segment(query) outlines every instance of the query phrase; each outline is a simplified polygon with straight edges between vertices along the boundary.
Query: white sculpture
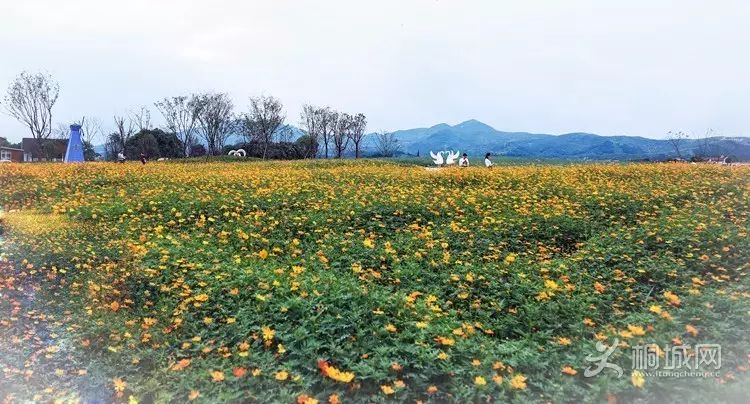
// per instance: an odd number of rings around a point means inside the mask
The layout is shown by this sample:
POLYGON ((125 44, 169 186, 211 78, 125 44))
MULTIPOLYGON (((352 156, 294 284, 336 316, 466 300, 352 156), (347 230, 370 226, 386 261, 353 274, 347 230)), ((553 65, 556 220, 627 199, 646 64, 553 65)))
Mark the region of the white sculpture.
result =
POLYGON ((434 164, 439 166, 443 165, 444 161, 442 154, 443 152, 441 151, 437 152, 437 154, 430 151, 430 155, 433 159, 434 160, 434 164))
POLYGON ((451 165, 455 164, 456 159, 459 157, 460 153, 461 152, 457 151, 454 153, 450 151, 448 151, 448 156, 446 159, 446 165, 451 165))
POLYGON ((433 159, 434 164, 438 166, 449 165, 453 165, 456 163, 456 159, 461 155, 459 151, 454 152, 450 151, 440 151, 436 153, 430 151, 430 155, 433 159), (444 160, 443 153, 447 154, 447 156, 444 160))
POLYGON ((240 149, 236 150, 230 150, 228 153, 229 156, 240 157, 246 157, 246 153, 244 149, 240 149))

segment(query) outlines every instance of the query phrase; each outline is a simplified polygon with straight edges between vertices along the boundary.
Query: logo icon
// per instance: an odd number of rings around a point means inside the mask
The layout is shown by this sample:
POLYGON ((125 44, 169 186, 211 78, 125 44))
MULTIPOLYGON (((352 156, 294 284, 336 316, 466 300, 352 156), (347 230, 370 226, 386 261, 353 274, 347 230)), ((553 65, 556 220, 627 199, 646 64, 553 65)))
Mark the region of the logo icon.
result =
POLYGON ((589 362, 597 362, 585 369, 584 374, 585 377, 592 377, 597 375, 607 368, 613 369, 617 374, 617 378, 621 377, 623 373, 623 369, 619 366, 613 363, 608 362, 609 357, 612 355, 617 348, 619 343, 619 339, 615 338, 614 343, 610 346, 609 346, 597 340, 596 346, 596 350, 601 353, 601 355, 595 356, 591 355, 587 355, 585 359, 589 362))

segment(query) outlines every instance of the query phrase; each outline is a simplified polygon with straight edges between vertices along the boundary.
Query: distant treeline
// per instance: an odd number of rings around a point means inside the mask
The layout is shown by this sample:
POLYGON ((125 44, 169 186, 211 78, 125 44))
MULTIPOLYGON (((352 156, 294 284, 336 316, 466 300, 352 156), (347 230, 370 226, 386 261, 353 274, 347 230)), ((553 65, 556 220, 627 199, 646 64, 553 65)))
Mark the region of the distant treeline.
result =
MULTIPOLYGON (((113 159, 122 153, 129 159, 139 158, 141 154, 151 158, 175 158, 225 154, 230 149, 243 148, 249 156, 264 158, 340 158, 352 153, 355 158, 362 156, 361 143, 366 136, 367 119, 363 113, 351 114, 337 111, 329 107, 305 105, 300 116, 301 134, 287 130, 286 117, 282 102, 271 96, 250 97, 248 111, 235 111, 234 104, 227 93, 206 92, 196 94, 167 97, 154 103, 166 123, 160 129, 152 125, 150 108, 143 106, 124 115, 114 115, 112 130, 105 130, 100 119, 85 115, 76 123, 80 124, 88 159, 100 158, 113 159), (104 144, 103 156, 96 152, 93 146, 101 138, 104 144), (238 137, 243 141, 228 145, 229 139, 238 137)), ((32 136, 41 146, 50 138, 68 138, 69 123, 58 123, 54 129, 52 112, 59 95, 60 86, 50 74, 22 72, 11 82, 2 103, 7 113, 29 128, 32 136)), ((386 156, 393 155, 398 151, 398 143, 393 136, 384 133, 376 135, 378 154, 386 156)))

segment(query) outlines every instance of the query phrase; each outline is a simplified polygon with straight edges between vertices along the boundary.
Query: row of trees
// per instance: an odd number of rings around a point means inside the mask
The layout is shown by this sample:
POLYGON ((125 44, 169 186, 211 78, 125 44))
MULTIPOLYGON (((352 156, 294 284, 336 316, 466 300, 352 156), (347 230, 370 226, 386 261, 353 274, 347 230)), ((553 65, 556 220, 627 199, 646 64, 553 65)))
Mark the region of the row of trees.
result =
POLYGON ((328 107, 318 107, 310 105, 304 105, 301 115, 301 122, 311 142, 322 142, 323 148, 323 157, 328 158, 330 149, 336 158, 341 158, 348 149, 351 141, 354 147, 355 159, 360 157, 360 148, 365 135, 367 121, 363 114, 351 115, 344 113, 340 113, 328 107))
MULTIPOLYGON (((361 157, 363 141, 366 137, 367 119, 363 113, 352 114, 337 111, 329 107, 304 105, 300 118, 301 131, 287 124, 282 101, 271 96, 251 97, 247 111, 235 112, 233 103, 227 93, 201 93, 165 98, 153 104, 164 119, 164 128, 157 128, 152 125, 150 109, 143 106, 124 115, 114 115, 112 125, 113 129, 107 132, 98 118, 85 116, 75 123, 81 124, 83 139, 89 154, 93 153, 93 143, 103 138, 106 157, 113 158, 122 152, 129 158, 137 158, 142 152, 150 157, 177 157, 225 154, 229 147, 245 149, 250 155, 262 158, 303 158, 328 157, 343 158, 352 148, 356 159, 361 157), (232 145, 226 144, 233 138, 242 140, 232 145)), ((22 72, 11 84, 2 103, 8 113, 28 127, 32 137, 41 143, 50 137, 68 138, 68 125, 59 123, 56 129, 52 125, 52 110, 59 96, 60 85, 48 74, 22 72)), ((375 134, 374 142, 380 156, 394 156, 398 150, 398 142, 391 133, 375 134)))

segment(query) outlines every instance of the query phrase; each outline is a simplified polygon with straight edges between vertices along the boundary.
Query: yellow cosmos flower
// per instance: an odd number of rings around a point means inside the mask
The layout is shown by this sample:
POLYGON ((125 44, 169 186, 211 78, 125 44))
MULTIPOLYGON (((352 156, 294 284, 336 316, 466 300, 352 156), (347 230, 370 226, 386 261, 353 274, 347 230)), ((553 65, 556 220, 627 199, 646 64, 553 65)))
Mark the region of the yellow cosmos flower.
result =
POLYGON ((632 384, 636 387, 641 388, 643 387, 645 383, 645 379, 644 375, 641 371, 637 370, 636 370, 631 373, 631 380, 632 384))
POLYGON ((225 380, 225 375, 222 371, 214 370, 209 372, 213 382, 221 382, 225 380))
POLYGON ((122 392, 126 389, 127 385, 125 381, 120 378, 116 378, 114 379, 113 380, 114 390, 117 392, 122 392))
POLYGON ((510 384, 513 389, 526 389, 527 385, 526 382, 527 378, 524 375, 520 374, 515 374, 511 379, 510 384))
POLYGON ((288 372, 284 371, 277 371, 274 376, 276 380, 280 381, 284 381, 288 379, 289 375, 288 372))

